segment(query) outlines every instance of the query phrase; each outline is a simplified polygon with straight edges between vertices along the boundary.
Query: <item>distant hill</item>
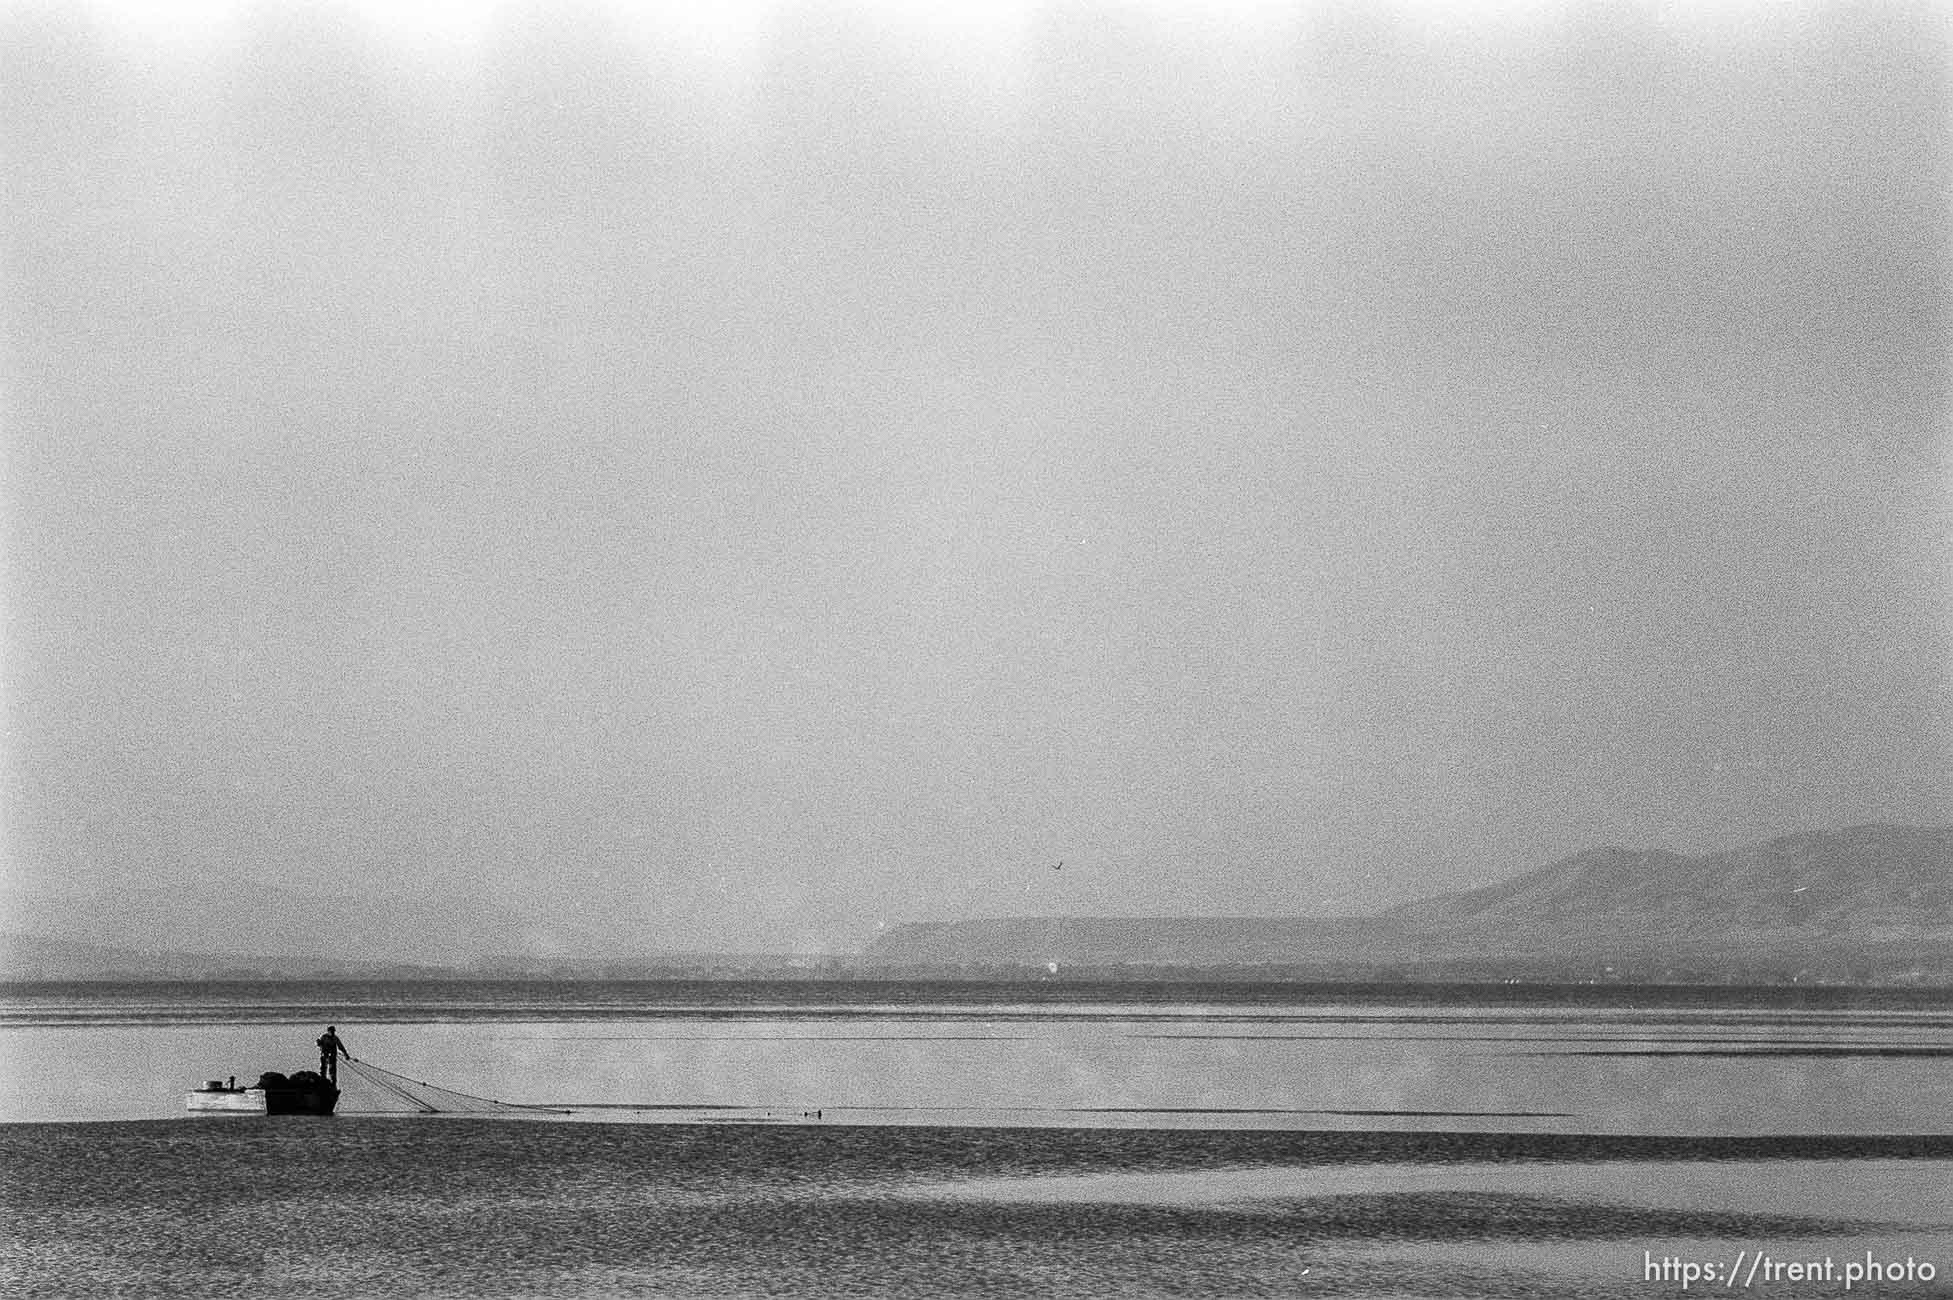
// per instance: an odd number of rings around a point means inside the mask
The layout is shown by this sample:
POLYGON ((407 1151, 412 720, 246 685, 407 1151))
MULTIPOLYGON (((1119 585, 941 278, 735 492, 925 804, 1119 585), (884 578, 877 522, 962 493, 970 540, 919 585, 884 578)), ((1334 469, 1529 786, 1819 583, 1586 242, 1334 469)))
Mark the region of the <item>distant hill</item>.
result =
POLYGON ((0 977, 15 979, 35 979, 56 980, 93 976, 105 973, 155 969, 154 958, 134 951, 65 940, 0 932, 0 977))
POLYGON ((263 954, 206 954, 137 950, 0 932, 0 980, 29 981, 60 981, 101 979, 174 980, 349 977, 354 978, 418 978, 451 973, 438 966, 411 962, 362 961, 340 957, 286 956, 263 954))
POLYGON ((871 962, 892 965, 1107 965, 1111 964, 1222 965, 1341 959, 1363 948, 1364 919, 1216 917, 1166 918, 1028 918, 901 924, 878 937, 864 956, 871 962))
POLYGON ((369 898, 321 894, 251 882, 232 885, 167 887, 107 891, 85 896, 19 898, 0 908, 0 980, 65 980, 123 976, 144 979, 491 976, 513 978, 620 978, 715 977, 721 973, 782 972, 797 974, 820 967, 822 960, 779 954, 650 951, 639 946, 628 918, 609 915, 536 921, 475 895, 393 893, 369 898))
POLYGON ((1898 979, 1921 966, 1953 972, 1953 827, 1862 826, 1783 837, 1735 851, 1692 857, 1657 850, 1595 849, 1495 884, 1419 900, 1367 918, 1027 918, 908 924, 885 932, 864 955, 865 964, 893 967, 1016 965, 1204 967, 1270 965, 1343 969, 1467 964, 1482 974, 1497 975, 1500 961, 1533 975, 1543 969, 1635 961, 1653 973, 1776 968, 1788 974, 1812 965, 1846 974, 1870 964, 1898 979))
POLYGON ((1595 849, 1488 886, 1426 898, 1372 916, 1344 918, 1166 917, 1030 917, 911 923, 888 930, 857 959, 636 950, 623 920, 604 916, 550 928, 475 896, 399 895, 370 899, 315 894, 246 882, 232 886, 114 891, 85 898, 25 900, 0 919, 0 978, 176 977, 464 973, 589 978, 720 977, 730 974, 1006 973, 1032 967, 1168 974, 1196 970, 1317 978, 1630 979, 1805 978, 1953 983, 1953 828, 1859 827, 1787 836, 1729 852, 1692 857, 1656 850, 1595 849))
POLYGON ((1587 852, 1493 885, 1418 901, 1390 910, 1378 918, 1427 943, 1516 950, 1565 946, 1698 945, 1723 942, 1751 945, 1953 940, 1953 829, 1868 826, 1787 836, 1742 849, 1693 858, 1666 852, 1606 848, 1587 852))
POLYGON ((834 959, 759 953, 652 952, 633 957, 561 958, 516 955, 461 962, 366 959, 340 954, 291 955, 271 952, 216 954, 136 950, 0 932, 0 981, 136 980, 435 979, 580 979, 605 980, 761 978, 815 978, 841 969, 834 959))
POLYGON ((257 958, 270 953, 283 958, 428 964, 465 963, 522 950, 526 935, 520 918, 484 899, 443 895, 392 895, 370 898, 317 894, 240 880, 233 884, 113 890, 84 897, 23 899, 6 919, 16 950, 22 941, 64 941, 81 954, 91 947, 108 951, 119 964, 129 956, 155 955, 257 958))

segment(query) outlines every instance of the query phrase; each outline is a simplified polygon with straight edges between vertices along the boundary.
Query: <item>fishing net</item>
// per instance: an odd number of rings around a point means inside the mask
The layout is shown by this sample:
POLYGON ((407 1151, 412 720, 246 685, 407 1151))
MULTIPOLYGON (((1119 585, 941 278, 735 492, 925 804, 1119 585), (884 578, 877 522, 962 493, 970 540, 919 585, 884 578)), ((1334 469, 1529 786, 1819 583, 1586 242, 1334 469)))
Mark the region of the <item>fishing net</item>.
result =
POLYGON ((537 1116, 572 1114, 566 1108, 512 1103, 476 1096, 420 1081, 358 1059, 344 1059, 338 1080, 341 1093, 338 1109, 341 1113, 384 1114, 497 1114, 537 1116))

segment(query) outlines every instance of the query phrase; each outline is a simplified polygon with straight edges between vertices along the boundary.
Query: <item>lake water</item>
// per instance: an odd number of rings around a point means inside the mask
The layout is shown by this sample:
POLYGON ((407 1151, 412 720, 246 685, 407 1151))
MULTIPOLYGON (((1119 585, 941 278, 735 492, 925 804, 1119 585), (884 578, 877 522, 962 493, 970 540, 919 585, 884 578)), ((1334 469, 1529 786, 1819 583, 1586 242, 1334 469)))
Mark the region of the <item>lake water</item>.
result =
POLYGON ((1317 990, 1276 987, 484 984, 13 986, 0 999, 0 1293, 47 1295, 481 1296, 992 1295, 1568 1296, 1946 1294, 1953 1271, 1953 1013, 1927 995, 1838 1000, 1735 993, 1317 990), (385 1116, 386 1095, 346 1076, 342 1114, 329 1120, 187 1116, 182 1093, 204 1078, 312 1066, 312 1040, 329 1020, 363 1060, 465 1093, 569 1110, 565 1121, 385 1116))
MULTIPOLYGON (((17 986, 0 994, 0 1121, 166 1118, 183 1113, 183 1092, 203 1079, 311 1067, 314 1039, 330 1020, 358 1057, 419 1080, 487 1098, 578 1109, 580 1117, 653 1122, 829 1120, 874 1123, 1672 1134, 1943 1134, 1953 1132, 1953 1008, 1927 1005, 1775 1006, 1720 1004, 1577 1005, 1564 1000, 1356 1000, 1271 986, 1159 989, 1142 998, 1116 985, 973 991, 898 985, 477 984, 17 986)), ((388 1097, 345 1078, 347 1114, 389 1106, 388 1097)))

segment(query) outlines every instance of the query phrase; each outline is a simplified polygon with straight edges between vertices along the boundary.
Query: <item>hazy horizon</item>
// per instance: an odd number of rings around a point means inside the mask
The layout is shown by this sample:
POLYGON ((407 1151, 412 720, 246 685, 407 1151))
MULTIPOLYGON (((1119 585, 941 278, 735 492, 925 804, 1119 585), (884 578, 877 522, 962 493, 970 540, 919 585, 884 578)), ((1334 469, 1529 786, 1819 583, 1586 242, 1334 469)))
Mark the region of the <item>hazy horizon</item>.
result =
POLYGON ((5 232, 4 883, 17 891, 236 880, 370 895, 423 886, 641 934, 655 948, 834 949, 899 921, 1026 913, 1330 915, 1483 883, 1604 844, 1702 854, 1809 828, 1953 822, 1953 524, 1947 295, 1949 14, 1929 4, 1081 5, 736 4, 666 9, 447 6, 410 20, 346 4, 212 4, 0 7, 0 210, 5 232))

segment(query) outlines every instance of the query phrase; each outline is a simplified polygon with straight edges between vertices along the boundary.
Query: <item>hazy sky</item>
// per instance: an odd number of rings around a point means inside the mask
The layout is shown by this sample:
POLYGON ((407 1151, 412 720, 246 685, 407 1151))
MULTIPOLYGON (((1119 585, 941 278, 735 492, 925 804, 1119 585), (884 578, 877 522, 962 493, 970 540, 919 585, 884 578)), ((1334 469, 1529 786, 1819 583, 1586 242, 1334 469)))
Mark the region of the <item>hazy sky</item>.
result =
POLYGON ((1953 821, 1949 464, 1947 10, 1875 4, 1085 5, 926 7, 818 2, 641 15, 603 6, 443 10, 408 26, 343 6, 5 7, 0 83, 5 239, 5 864, 16 888, 252 878, 332 889, 484 886, 503 902, 632 927, 662 946, 844 947, 897 920, 1060 912, 1286 914, 1351 910, 1502 876, 1602 842, 1699 852, 1821 825, 1953 821))

